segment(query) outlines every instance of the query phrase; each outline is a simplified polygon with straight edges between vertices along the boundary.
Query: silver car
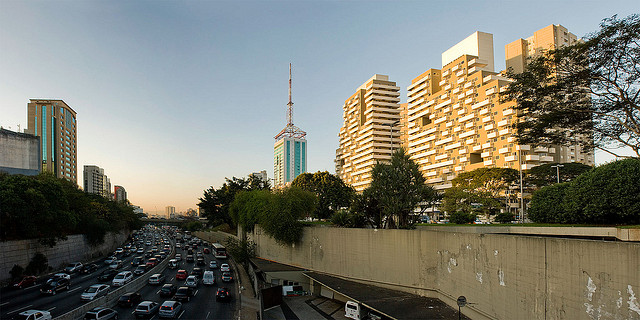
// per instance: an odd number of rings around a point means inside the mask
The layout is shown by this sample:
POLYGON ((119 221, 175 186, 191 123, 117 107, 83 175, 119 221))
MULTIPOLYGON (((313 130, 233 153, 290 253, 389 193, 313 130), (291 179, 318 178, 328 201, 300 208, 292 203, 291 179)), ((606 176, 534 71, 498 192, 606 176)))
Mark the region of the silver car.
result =
POLYGON ((191 275, 193 276, 188 276, 185 282, 185 286, 193 288, 196 288, 198 285, 199 280, 198 280, 197 276, 195 276, 191 275))
POLYGON ((169 300, 170 301, 165 301, 161 306, 159 310, 158 316, 161 318, 174 318, 175 320, 182 310, 182 304, 181 302, 169 300))

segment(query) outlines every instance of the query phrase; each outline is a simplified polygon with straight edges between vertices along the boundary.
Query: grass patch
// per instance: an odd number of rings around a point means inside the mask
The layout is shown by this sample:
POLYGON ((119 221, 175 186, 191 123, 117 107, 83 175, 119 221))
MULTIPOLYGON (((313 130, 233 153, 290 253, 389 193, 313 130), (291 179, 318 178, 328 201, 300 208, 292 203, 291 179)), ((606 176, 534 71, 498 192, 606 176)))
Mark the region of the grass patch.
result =
POLYGON ((614 227, 624 229, 635 229, 640 228, 640 225, 603 225, 581 224, 561 224, 539 223, 529 223, 521 224, 517 223, 499 224, 454 224, 450 223, 444 224, 437 224, 421 223, 416 226, 431 226, 454 227, 514 227, 512 226, 519 227, 595 227, 614 227))

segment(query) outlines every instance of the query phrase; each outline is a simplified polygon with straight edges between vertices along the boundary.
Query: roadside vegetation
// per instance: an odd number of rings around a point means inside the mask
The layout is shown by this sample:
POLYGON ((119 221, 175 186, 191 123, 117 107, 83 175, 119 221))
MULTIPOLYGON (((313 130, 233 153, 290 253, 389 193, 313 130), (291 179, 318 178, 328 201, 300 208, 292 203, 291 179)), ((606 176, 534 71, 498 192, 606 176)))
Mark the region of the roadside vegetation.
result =
POLYGON ((0 240, 4 241, 28 239, 38 239, 42 244, 53 246, 60 240, 65 240, 69 234, 84 234, 89 244, 96 245, 103 243, 106 233, 124 230, 134 230, 141 227, 140 217, 134 213, 132 208, 127 204, 118 203, 100 196, 86 193, 79 189, 76 184, 67 180, 58 178, 50 173, 45 172, 35 176, 11 175, 0 173, 0 240))

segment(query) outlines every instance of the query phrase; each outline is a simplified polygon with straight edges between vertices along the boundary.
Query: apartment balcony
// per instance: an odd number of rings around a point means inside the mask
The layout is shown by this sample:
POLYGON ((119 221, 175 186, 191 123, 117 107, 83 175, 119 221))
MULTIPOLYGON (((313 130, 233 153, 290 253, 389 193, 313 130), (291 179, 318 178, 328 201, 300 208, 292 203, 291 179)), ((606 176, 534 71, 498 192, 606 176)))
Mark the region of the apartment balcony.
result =
POLYGON ((461 115, 466 113, 466 110, 464 109, 460 109, 459 111, 458 109, 457 115, 461 115))
MULTIPOLYGON (((448 121, 445 125, 445 127, 449 128, 450 127, 454 124, 453 123, 451 120, 449 123, 448 121)), ((448 110, 445 109, 445 114, 448 110)))
POLYGON ((483 115, 489 112, 489 111, 488 109, 484 109, 480 111, 479 114, 479 115, 483 115))
POLYGON ((460 121, 461 123, 474 118, 476 116, 472 113, 471 113, 467 115, 458 119, 459 123, 460 121))
POLYGON ((446 70, 442 73, 442 77, 445 77, 451 74, 450 70, 446 70))
POLYGON ((431 177, 437 175, 437 171, 433 171, 426 173, 426 177, 431 177))
POLYGON ((482 121, 483 123, 491 121, 491 116, 488 116, 483 118, 482 117, 482 121))
POLYGON ((480 70, 479 68, 474 66, 474 67, 469 68, 468 73, 469 74, 475 73, 475 72, 480 70))
POLYGON ((487 160, 482 163, 486 166, 493 165, 494 163, 495 162, 491 159, 489 160, 487 160))
POLYGON ((470 130, 472 131, 468 131, 463 133, 458 136, 461 139, 471 136, 476 134, 476 131, 474 130, 470 130))
POLYGON ((443 178, 439 177, 437 178, 435 178, 427 180, 427 183, 431 184, 434 183, 442 182, 443 180, 443 178))
POLYGON ((471 104, 473 102, 473 98, 468 98, 463 102, 466 104, 471 104))
POLYGON ((556 149, 554 148, 549 148, 548 150, 548 154, 549 153, 553 154, 556 153, 556 149))
POLYGON ((425 81, 430 79, 430 75, 426 75, 426 76, 420 79, 414 83, 412 84, 407 88, 409 92, 410 91, 414 89, 412 88, 414 88, 425 82, 425 81))
POLYGON ((459 99, 463 99, 465 97, 465 93, 461 93, 456 97, 459 99))
POLYGON ((487 137, 487 138, 492 139, 490 138, 494 138, 498 135, 497 134, 496 132, 492 132, 488 134, 487 137))
POLYGON ((537 155, 525 155, 525 160, 528 161, 539 161, 540 159, 541 158, 537 155))
POLYGON ((470 87, 474 84, 471 82, 467 82, 464 86, 465 89, 470 87))
POLYGON ((460 166, 456 166, 454 169, 454 171, 459 172, 457 171, 462 171, 462 167, 460 166))
POLYGON ((473 145, 472 149, 474 152, 477 151, 479 151, 483 149, 482 146, 478 145, 474 146, 473 145))
POLYGON ((442 159, 447 159, 448 157, 448 155, 447 154, 444 154, 436 156, 434 158, 435 161, 444 160, 442 159))
POLYGON ((451 87, 451 84, 448 84, 442 89, 446 91, 447 90, 451 89, 452 85, 451 87))
POLYGON ((500 121, 496 124, 498 124, 498 127, 500 127, 504 126, 508 124, 508 120, 503 120, 501 121, 500 121))
POLYGON ((455 133, 460 131, 463 129, 459 126, 458 126, 454 128, 453 127, 453 132, 455 133))
POLYGON ((544 162, 554 162, 554 160, 553 156, 541 156, 539 161, 544 162))
POLYGON ((452 109, 456 109, 462 106, 461 105, 460 103, 455 103, 457 104, 453 104, 451 107, 452 109))
POLYGON ((447 80, 441 80, 439 83, 440 86, 442 86, 446 84, 447 82, 447 80))
POLYGON ((521 167, 522 170, 529 170, 536 166, 537 165, 531 164, 522 164, 521 167))
POLYGON ((466 81, 467 80, 463 77, 462 77, 457 80, 457 84, 460 84, 466 81))
POLYGON ((486 131, 494 129, 494 125, 492 124, 488 124, 490 125, 487 125, 484 127, 486 131))
POLYGON ((475 123, 471 122, 465 124, 465 128, 470 128, 475 127, 475 123))
POLYGON ((472 139, 467 139, 465 142, 466 145, 470 145, 475 143, 476 142, 474 138, 470 138, 472 139))
POLYGON ((509 134, 509 128, 505 128, 507 129, 500 130, 498 133, 500 136, 509 134))
POLYGON ((487 152, 483 152, 481 153, 481 157, 484 158, 491 156, 492 152, 488 151, 487 152))
POLYGON ((454 72, 458 70, 459 70, 460 66, 461 65, 456 65, 450 69, 452 70, 450 71, 454 72))
POLYGON ((492 148, 491 147, 491 143, 486 143, 482 144, 482 149, 492 148))
POLYGON ((532 148, 528 145, 517 145, 516 148, 516 150, 522 150, 527 151, 531 149, 532 148))
POLYGON ((473 88, 471 89, 466 91, 465 94, 467 96, 474 94, 474 90, 473 88))
POLYGON ((453 89, 451 93, 453 94, 457 94, 460 90, 461 89, 457 87, 453 89))
POLYGON ((457 72, 456 75, 458 77, 460 77, 464 75, 465 74, 465 70, 461 70, 457 72))
POLYGON ((546 147, 536 147, 535 149, 534 147, 534 152, 539 153, 537 152, 542 152, 546 153, 548 152, 548 148, 546 147))
POLYGON ((491 89, 486 90, 485 94, 488 95, 494 94, 496 91, 496 89, 495 88, 491 88, 491 89))
POLYGON ((499 155, 500 154, 503 154, 509 152, 509 148, 507 147, 503 148, 502 148, 498 150, 499 155))
MULTIPOLYGON (((444 99, 443 100, 448 98, 450 96, 446 93, 441 95, 440 94, 440 99, 444 99)), ((451 85, 447 85, 446 87, 445 85, 445 90, 447 90, 451 88, 451 85)))
POLYGON ((511 162, 516 160, 516 156, 512 155, 510 156, 508 156, 503 159, 507 162, 511 162))
POLYGON ((504 111, 503 110, 503 115, 506 116, 510 115, 515 113, 514 109, 508 109, 504 111))

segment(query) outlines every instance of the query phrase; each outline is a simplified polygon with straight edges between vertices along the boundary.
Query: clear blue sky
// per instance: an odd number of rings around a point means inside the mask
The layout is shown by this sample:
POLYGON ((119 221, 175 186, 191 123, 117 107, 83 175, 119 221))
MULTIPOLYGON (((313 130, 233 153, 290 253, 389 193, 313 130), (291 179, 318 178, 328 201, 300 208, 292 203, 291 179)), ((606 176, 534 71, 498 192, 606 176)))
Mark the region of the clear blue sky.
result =
POLYGON ((28 1, 0 0, 0 125, 16 130, 18 124, 26 129, 26 104, 30 98, 64 99, 78 114, 78 174, 80 182, 83 165, 92 164, 104 168, 113 185, 124 185, 131 201, 149 212, 164 211, 164 206, 173 205, 179 212, 194 207, 208 186, 220 187, 225 177, 244 176, 264 169, 273 177, 273 138, 285 125, 289 62, 293 64, 294 124, 308 132, 308 171, 335 171, 333 162, 338 142, 337 134, 342 123, 342 103, 365 81, 375 73, 386 74, 402 88, 401 100, 406 102, 406 88, 412 79, 431 67, 440 68, 440 53, 475 31, 493 33, 496 71, 504 68, 504 45, 516 39, 529 37, 536 30, 552 24, 561 24, 580 37, 597 29, 601 19, 617 14, 622 17, 640 11, 639 1, 250 1, 28 1))

